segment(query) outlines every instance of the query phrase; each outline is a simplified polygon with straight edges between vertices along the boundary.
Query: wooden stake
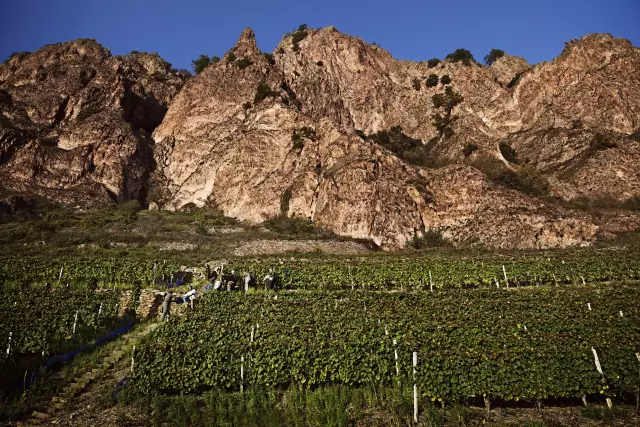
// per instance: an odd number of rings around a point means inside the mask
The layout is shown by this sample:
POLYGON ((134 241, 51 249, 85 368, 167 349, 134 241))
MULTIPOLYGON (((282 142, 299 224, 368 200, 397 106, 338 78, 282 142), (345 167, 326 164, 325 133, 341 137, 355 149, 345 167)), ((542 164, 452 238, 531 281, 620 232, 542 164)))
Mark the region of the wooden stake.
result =
POLYGON ((73 334, 75 334, 77 322, 78 316, 78 311, 76 311, 74 322, 73 329, 73 334))
POLYGON ((429 269, 429 279, 430 287, 430 291, 433 292, 433 284, 431 271, 429 269))
POLYGON ((131 370, 132 374, 134 370, 134 358, 135 350, 136 348, 134 344, 132 351, 131 360, 131 370))
POLYGON ((396 347, 397 343, 397 342, 394 338, 393 343, 394 349, 394 353, 395 363, 396 373, 398 384, 400 384, 399 376, 399 372, 398 355, 396 347))
POLYGON ((508 279, 506 274, 506 270, 504 265, 502 265, 503 272, 504 278, 506 284, 506 288, 509 289, 509 284, 508 279))
POLYGON ((416 373, 417 359, 417 352, 413 352, 413 377, 414 383, 413 387, 414 395, 414 422, 417 423, 418 421, 418 401, 417 386, 415 377, 416 373))
POLYGON ((12 338, 12 332, 9 332, 8 346, 6 352, 7 356, 8 355, 10 354, 12 338))
POLYGON ((241 378, 240 391, 243 392, 244 386, 243 388, 244 374, 244 356, 241 356, 241 378))

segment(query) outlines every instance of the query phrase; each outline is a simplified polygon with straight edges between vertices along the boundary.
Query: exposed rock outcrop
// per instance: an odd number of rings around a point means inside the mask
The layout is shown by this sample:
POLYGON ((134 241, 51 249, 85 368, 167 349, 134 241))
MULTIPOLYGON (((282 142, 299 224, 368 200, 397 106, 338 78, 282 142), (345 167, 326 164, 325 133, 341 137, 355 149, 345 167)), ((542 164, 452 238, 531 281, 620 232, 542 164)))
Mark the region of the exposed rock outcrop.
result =
POLYGON ((183 78, 169 69, 170 65, 156 54, 135 54, 113 58, 108 50, 92 40, 81 39, 70 42, 46 46, 36 52, 15 55, 0 66, 0 177, 4 188, 36 194, 68 204, 83 207, 102 204, 112 200, 146 199, 148 177, 153 167, 151 133, 162 120, 170 101, 183 85, 183 78))
MULTIPOLYGON (((302 28, 284 37, 272 55, 265 55, 257 48, 253 31, 246 28, 236 45, 224 57, 187 82, 156 55, 143 54, 115 57, 94 41, 80 40, 46 47, 34 53, 15 56, 0 66, 0 176, 8 190, 27 191, 80 207, 134 197, 171 210, 210 203, 232 217, 255 224, 281 214, 309 220, 342 235, 372 240, 386 249, 403 247, 412 237, 433 229, 455 244, 477 244, 506 248, 547 248, 590 244, 600 231, 601 219, 553 205, 550 198, 538 198, 510 188, 490 168, 500 167, 512 174, 534 173, 549 181, 549 195, 568 200, 583 196, 595 198, 605 195, 621 200, 640 194, 640 141, 632 136, 640 127, 640 51, 629 42, 609 35, 591 35, 567 44, 562 54, 551 62, 529 66, 525 60, 505 54, 489 67, 447 60, 430 69, 427 64, 395 60, 386 50, 328 27, 316 30, 302 28), (376 133, 393 129, 405 133, 416 152, 390 151, 376 133), (426 83, 430 73, 439 77, 436 85, 426 83)), ((638 221, 629 218, 606 230, 607 236, 626 230, 638 221)))

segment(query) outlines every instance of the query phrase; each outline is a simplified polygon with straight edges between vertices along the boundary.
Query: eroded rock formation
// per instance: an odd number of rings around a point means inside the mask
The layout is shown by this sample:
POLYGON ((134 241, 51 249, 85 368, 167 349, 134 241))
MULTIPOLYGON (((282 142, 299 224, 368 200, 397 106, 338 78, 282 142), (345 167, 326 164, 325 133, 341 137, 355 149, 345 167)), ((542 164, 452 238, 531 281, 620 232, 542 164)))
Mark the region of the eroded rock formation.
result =
MULTIPOLYGON (((0 67, 0 175, 6 188, 37 193, 66 203, 84 205, 112 200, 146 199, 167 209, 179 209, 187 205, 215 205, 227 215, 255 224, 281 214, 309 220, 339 234, 371 240, 386 248, 401 248, 414 236, 433 230, 455 244, 474 244, 506 248, 547 248, 590 244, 603 229, 598 218, 560 206, 555 200, 607 196, 621 201, 640 194, 640 143, 635 135, 640 125, 640 51, 625 40, 596 34, 568 43, 562 54, 551 62, 530 66, 524 59, 505 55, 489 66, 447 60, 430 69, 427 63, 395 60, 386 50, 328 27, 316 30, 302 28, 284 37, 273 54, 263 54, 256 46, 254 32, 247 28, 227 55, 187 82, 156 55, 138 54, 115 58, 95 42, 83 40, 45 47, 36 53, 15 56, 0 67), (507 182, 525 172, 540 178, 547 197, 541 198, 539 190, 528 192, 507 182), (383 139, 391 132, 405 136, 407 145, 395 150, 383 139), (431 73, 438 77, 437 84, 427 83, 431 73), (491 168, 505 169, 505 179, 491 168)), ((627 212, 624 219, 605 229, 608 237, 639 223, 627 212)))

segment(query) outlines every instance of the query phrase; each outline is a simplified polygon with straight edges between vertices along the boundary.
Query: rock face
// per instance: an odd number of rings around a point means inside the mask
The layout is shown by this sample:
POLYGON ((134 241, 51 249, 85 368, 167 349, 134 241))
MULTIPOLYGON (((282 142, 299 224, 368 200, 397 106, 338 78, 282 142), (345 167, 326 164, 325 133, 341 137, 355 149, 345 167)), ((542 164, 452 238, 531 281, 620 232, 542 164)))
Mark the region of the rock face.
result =
MULTIPOLYGON (((60 201, 82 205, 135 197, 166 209, 179 209, 187 205, 214 205, 228 215, 253 224, 281 215, 309 220, 339 234, 371 240, 385 248, 397 248, 428 231, 435 231, 454 244, 476 244, 505 248, 548 248, 590 244, 601 229, 602 220, 535 196, 546 192, 560 200, 607 197, 622 201, 640 194, 640 145, 637 134, 640 124, 640 51, 625 40, 596 34, 568 43, 562 54, 551 62, 530 66, 524 59, 505 55, 489 66, 447 60, 430 69, 428 64, 395 60, 386 50, 328 27, 317 30, 302 28, 284 37, 273 54, 265 55, 257 48, 254 33, 248 28, 224 58, 186 82, 158 57, 147 53, 115 58, 94 42, 83 40, 46 47, 33 54, 16 56, 0 67, 0 173, 7 188, 35 192, 60 201), (534 192, 510 182, 522 175, 547 183, 534 192), (387 144, 389 132, 405 135, 400 150, 387 144), (439 79, 435 85, 427 78, 433 73, 439 79)), ((606 229, 607 236, 627 230, 637 223, 627 211, 625 219, 606 229)))
POLYGON ((151 133, 162 120, 169 103, 182 86, 183 78, 170 70, 170 66, 156 54, 136 54, 117 58, 93 40, 81 39, 76 41, 47 46, 34 53, 15 55, 0 66, 0 178, 4 187, 10 190, 38 194, 64 203, 83 207, 106 203, 111 200, 146 199, 147 183, 153 164, 151 133))

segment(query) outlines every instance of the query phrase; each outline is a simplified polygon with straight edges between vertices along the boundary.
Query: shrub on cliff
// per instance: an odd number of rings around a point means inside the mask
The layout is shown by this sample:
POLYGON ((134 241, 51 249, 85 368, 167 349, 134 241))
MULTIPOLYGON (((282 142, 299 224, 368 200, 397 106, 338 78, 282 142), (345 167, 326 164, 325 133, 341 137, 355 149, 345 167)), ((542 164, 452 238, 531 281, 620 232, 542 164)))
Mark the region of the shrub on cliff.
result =
POLYGON ((420 80, 416 77, 414 77, 412 81, 412 85, 414 89, 418 91, 421 89, 421 85, 420 80))
POLYGON ((450 84, 451 83, 451 79, 450 76, 445 74, 440 78, 440 82, 444 85, 450 84))
POLYGON ((441 235, 441 234, 433 230, 429 230, 424 232, 422 236, 415 235, 412 240, 407 242, 407 247, 409 247, 417 250, 430 248, 447 246, 448 244, 441 235))
POLYGON ((502 57, 506 54, 503 50, 499 49, 492 49, 484 58, 484 62, 487 66, 491 66, 497 59, 502 57))
POLYGON ((263 81, 259 85, 257 89, 256 93, 254 97, 254 104, 256 105, 266 98, 269 97, 274 97, 279 95, 278 92, 271 89, 270 86, 263 81))
POLYGON ((208 56, 209 55, 201 54, 199 58, 195 60, 192 61, 192 66, 193 70, 196 75, 203 71, 208 65, 212 62, 210 57, 208 56))
POLYGON ((429 68, 433 68, 437 66, 440 62, 441 64, 441 60, 437 58, 432 58, 427 61, 427 63, 429 68))
POLYGON ((471 65, 471 62, 475 62, 474 58, 470 51, 466 49, 460 48, 451 53, 447 55, 445 59, 446 59, 452 62, 461 62, 465 65, 471 65))
POLYGON ((236 60, 236 64, 240 69, 244 69, 248 67, 253 64, 253 62, 247 58, 243 58, 237 61, 236 60))
POLYGON ((430 87, 435 87, 438 83, 439 79, 437 75, 435 74, 430 74, 427 78, 425 82, 427 87, 432 88, 430 87))

